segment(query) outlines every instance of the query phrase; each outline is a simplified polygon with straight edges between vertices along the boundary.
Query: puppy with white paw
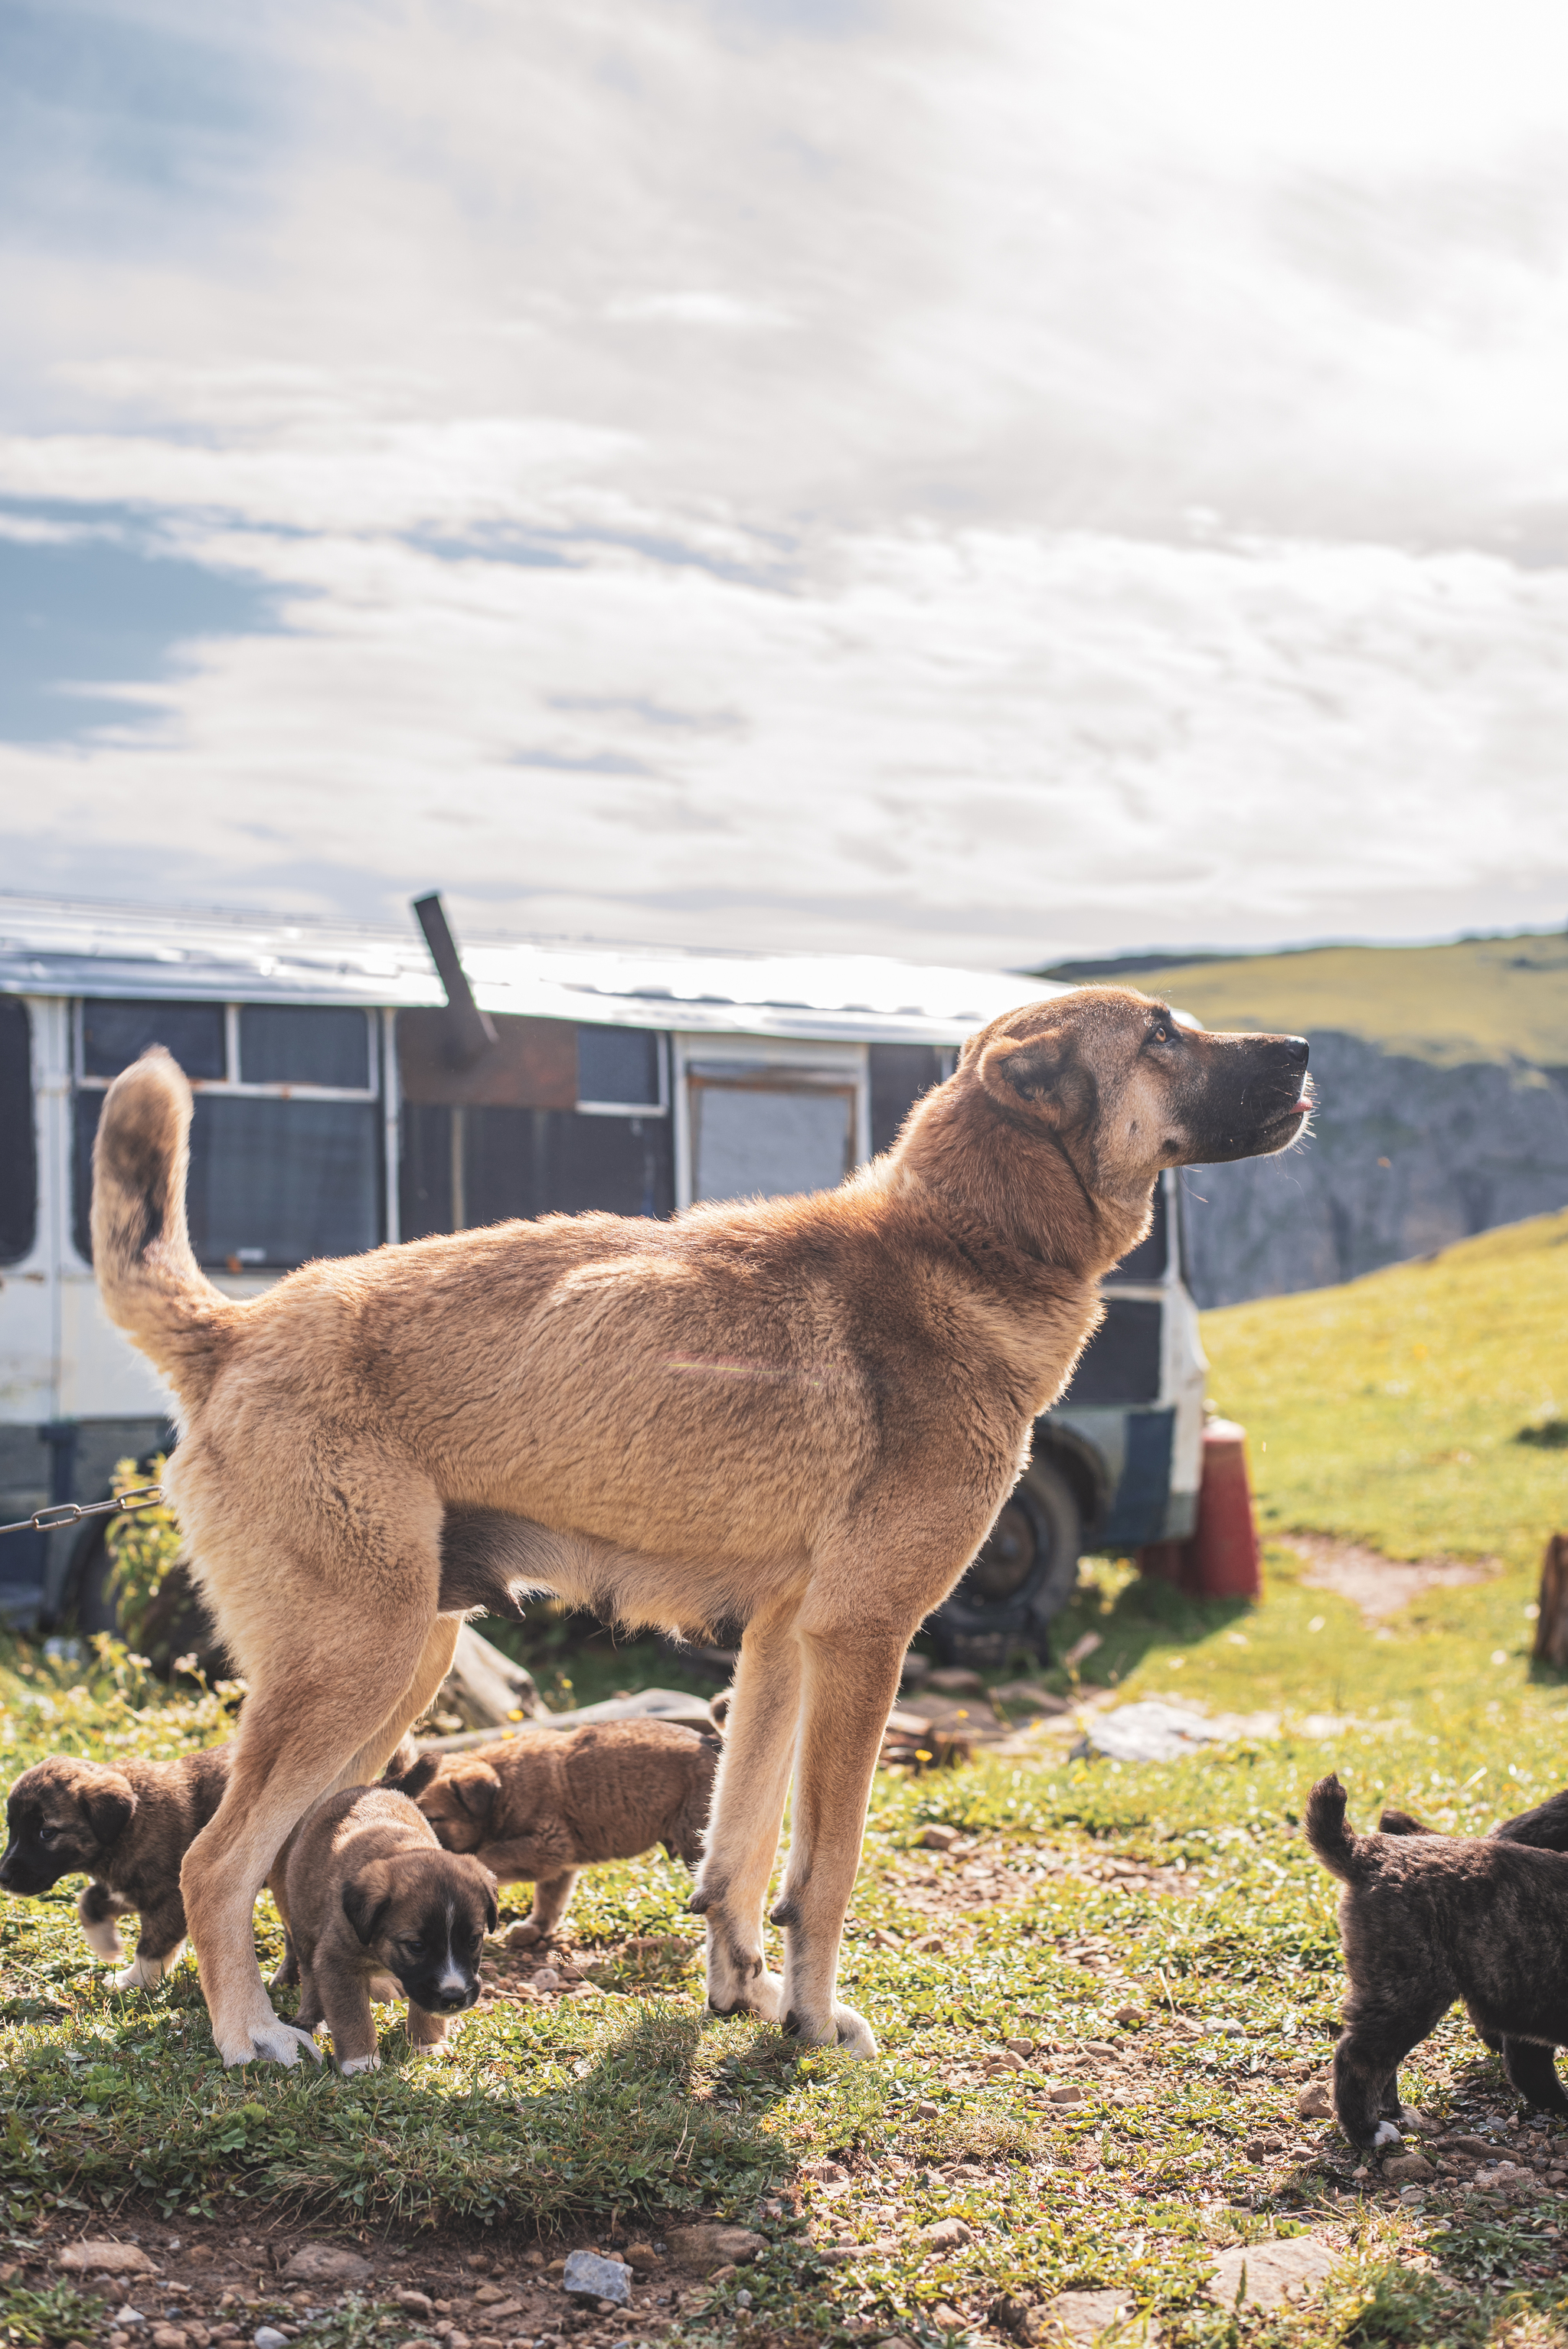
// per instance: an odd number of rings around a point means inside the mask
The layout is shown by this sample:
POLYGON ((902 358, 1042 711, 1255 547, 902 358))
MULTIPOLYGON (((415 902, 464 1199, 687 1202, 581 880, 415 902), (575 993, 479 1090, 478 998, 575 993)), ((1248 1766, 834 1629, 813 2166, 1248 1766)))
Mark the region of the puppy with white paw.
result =
POLYGON ((117 1920, 133 1911, 140 1919, 137 1955, 113 1980, 117 1990, 154 1989, 177 1961, 188 1932, 180 1876, 185 1852, 216 1811, 228 1782, 231 1749, 222 1745, 163 1761, 127 1761, 109 1766, 65 1755, 51 1757, 20 1775, 7 1801, 7 1841, 0 1864, 0 1889, 24 1896, 41 1895, 65 1876, 82 1871, 90 1878, 78 1901, 78 1916, 88 1945, 98 1956, 110 1961, 125 1957, 117 1920))
POLYGON ((377 2067, 377 2035, 370 1999, 379 1978, 391 1977, 408 2002, 407 2033, 418 2055, 442 2052, 449 2017, 469 2009, 480 1994, 478 1967, 485 1934, 497 1925, 496 1878, 472 1857, 443 1851, 430 1825, 413 1803, 392 1789, 359 1787, 326 1795, 304 1816, 288 1847, 285 1874, 286 1911, 302 1984, 297 2027, 313 2032, 326 2024, 340 2070, 348 2075, 377 2067))
POLYGON ((1554 2049, 1568 2044, 1568 1966, 1562 1954, 1568 1928, 1568 1854, 1503 1837, 1471 1839, 1407 1831, 1403 1823, 1358 1837, 1346 1826, 1346 1789, 1331 1775, 1311 1790, 1305 1816, 1305 1837, 1322 1864, 1343 1881, 1338 1923, 1349 1985, 1334 2065, 1334 2101, 1340 2126, 1354 2145, 1377 2151, 1399 2139, 1398 2066, 1457 2000, 1464 2002, 1477 2028, 1501 2044, 1509 2078, 1529 2103, 1567 2116, 1568 2101, 1554 2071, 1554 2049))

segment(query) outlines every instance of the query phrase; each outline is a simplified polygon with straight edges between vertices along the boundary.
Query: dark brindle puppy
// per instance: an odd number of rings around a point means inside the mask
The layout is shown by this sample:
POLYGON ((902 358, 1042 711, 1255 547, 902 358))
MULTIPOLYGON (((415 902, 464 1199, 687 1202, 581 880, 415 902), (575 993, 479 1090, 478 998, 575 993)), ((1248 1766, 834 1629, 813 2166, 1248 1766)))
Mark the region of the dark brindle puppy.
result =
POLYGON ((181 1889, 181 1866, 191 1843, 216 1813, 228 1782, 231 1749, 224 1745, 164 1761, 127 1761, 111 1767, 68 1756, 54 1756, 22 1773, 9 1792, 6 1846, 0 1866, 0 1889, 31 1897, 48 1890, 64 1876, 82 1871, 90 1878, 78 1901, 78 1914, 89 1948, 106 1961, 125 1957, 116 1920, 132 1911, 140 1918, 137 1956, 113 1978, 116 1989, 154 1988, 175 1963, 187 1936, 187 1922, 181 1889))
POLYGON ((461 1753, 424 1755, 406 1773, 396 1757, 386 1779, 416 1801, 446 1850, 474 1853, 501 1883, 530 1881, 534 1887, 532 1908, 518 1938, 538 1941, 552 1936, 564 1912, 581 1867, 634 1857, 659 1843, 694 1869, 699 1864, 721 1744, 717 1738, 676 1723, 642 1719, 585 1724, 574 1730, 526 1726, 503 1742, 461 1753))
POLYGON ((360 1787, 345 1790, 318 1801, 296 1831, 286 1858, 288 1922, 302 1982, 298 2028, 314 2033, 324 2020, 330 2029, 339 2069, 348 2075, 379 2066, 370 1996, 380 1977, 392 1976, 408 2002, 407 2032, 417 2055, 441 2052, 449 2016, 471 2007, 479 1994, 478 1964, 485 1933, 498 1923, 494 1877, 473 1857, 444 1852, 416 1805, 393 1789, 360 1787))
MULTIPOLYGON (((1568 2116, 1568 2098, 1563 2097, 1550 2056, 1524 2043, 1511 2053, 1503 2037, 1489 2028, 1472 2008, 1469 2016, 1480 2039, 1495 2053, 1502 2053, 1509 2075, 1532 2103, 1568 2116), (1522 2085, 1520 2066, 1534 2084, 1529 2089, 1522 2085)), ((1561 1792, 1539 1805, 1490 1829, 1489 1840, 1508 1841, 1551 1851, 1568 1852, 1568 1792, 1561 1792)), ((1407 1812, 1387 1807, 1380 1816, 1377 1831, 1386 1835, 1416 1836, 1438 1834, 1407 1812)))
POLYGON ((1335 2102, 1340 2126, 1358 2147, 1377 2149, 1398 2139, 1398 2066, 1458 1999, 1464 2002, 1478 2028, 1500 2039, 1509 2076, 1527 2102, 1565 2115, 1568 2104, 1555 2075, 1552 2049, 1568 2043, 1568 1854, 1535 1847, 1500 1835, 1481 1840, 1394 1831, 1357 1837, 1346 1827, 1346 1789, 1331 1775, 1314 1786, 1306 1807, 1305 1834, 1321 1862, 1345 1883, 1338 1920, 1349 1986, 1334 2066, 1335 2102))

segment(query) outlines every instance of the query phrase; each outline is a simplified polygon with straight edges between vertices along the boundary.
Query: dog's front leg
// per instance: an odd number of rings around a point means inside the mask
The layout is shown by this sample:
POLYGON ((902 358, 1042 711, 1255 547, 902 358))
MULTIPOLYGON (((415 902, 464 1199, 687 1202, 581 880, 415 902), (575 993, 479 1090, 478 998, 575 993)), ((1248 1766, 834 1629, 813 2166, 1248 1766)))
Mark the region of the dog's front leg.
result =
POLYGON ((174 1898, 141 1913, 137 1953, 130 1964, 113 1976, 114 1987, 120 1992, 156 1988, 177 1962, 186 1940, 186 1920, 182 1903, 177 1893, 174 1898))
POLYGON ((870 2057, 878 2051, 870 2025, 857 2012, 834 1999, 840 1942, 858 1868, 870 1788, 906 1651, 904 1639, 876 1640, 847 1624, 841 1632, 815 1628, 802 1639, 805 1660, 804 1708, 792 1808, 791 1841, 783 1895, 772 1916, 785 1927, 784 2026, 812 2044, 841 2044, 852 2054, 870 2057))
POLYGON ((448 2024, 445 2017, 431 2013, 418 2007, 410 2000, 407 2006, 407 2026, 412 2054, 418 2059, 442 2056, 449 2052, 448 2024))
POLYGON ((116 1920, 129 1910, 129 1904, 100 1883, 92 1880, 83 1890, 77 1903, 78 1919, 87 1942, 95 1955, 106 1960, 120 1960, 126 1955, 116 1920))
POLYGON ((568 1905, 576 1882, 577 1871, 573 1869, 535 1880, 530 1914, 515 1930, 519 1943, 528 1946, 552 1939, 568 1905))
POLYGON ((771 2022, 779 2019, 782 1982, 764 1967, 761 1914, 778 1845, 799 1709, 801 1664, 792 1599, 788 1606, 752 1621, 744 1634, 723 1756, 717 1769, 705 1855, 689 1908, 707 1920, 707 2002, 716 2013, 753 2012, 771 2022))

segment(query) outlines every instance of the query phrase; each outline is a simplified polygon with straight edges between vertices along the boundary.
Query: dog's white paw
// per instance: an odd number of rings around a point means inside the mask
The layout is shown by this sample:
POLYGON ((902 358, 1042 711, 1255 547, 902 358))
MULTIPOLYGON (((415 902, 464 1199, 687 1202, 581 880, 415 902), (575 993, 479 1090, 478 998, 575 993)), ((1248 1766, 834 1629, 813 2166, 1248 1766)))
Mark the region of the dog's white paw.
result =
POLYGON ((416 2059, 424 2060, 447 2057, 454 2052, 452 2043, 444 2039, 437 2042, 412 2044, 410 2051, 411 2056, 416 2059))
POLYGON ((1398 2127, 1391 2121, 1385 2119, 1379 2123, 1372 2142, 1374 2151, 1381 2151, 1388 2146, 1401 2143, 1401 2134, 1398 2127))
POLYGON ((219 2052, 225 2065, 232 2067, 255 2062, 275 2062, 286 2069, 295 2065, 303 2053, 318 2062, 321 2054, 310 2034, 274 2016, 269 2024, 258 2023, 241 2034, 218 2042, 219 2052))
POLYGON ((342 2076, 351 2076, 377 2069, 381 2068, 381 2060, 377 2053, 366 2055, 346 2059, 338 2065, 342 2076))
POLYGON ((869 2023, 857 2011, 835 2001, 833 2013, 840 2046, 847 2054, 862 2059, 874 2058, 878 2053, 878 2044, 869 2023))
POLYGON ((155 1958, 144 1958, 139 1955, 112 1978, 113 1986, 118 1992, 126 1992, 139 1989, 151 1990, 157 1987, 163 1978, 166 1970, 164 1961, 155 1958))

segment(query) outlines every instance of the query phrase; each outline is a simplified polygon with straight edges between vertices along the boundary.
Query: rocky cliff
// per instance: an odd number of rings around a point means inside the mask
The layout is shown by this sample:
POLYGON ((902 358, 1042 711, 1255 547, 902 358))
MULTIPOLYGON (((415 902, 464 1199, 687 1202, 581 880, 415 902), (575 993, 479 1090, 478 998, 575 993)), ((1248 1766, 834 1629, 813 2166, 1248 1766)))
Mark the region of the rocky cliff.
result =
POLYGON ((1310 1137, 1280 1158, 1190 1170, 1183 1181, 1189 1278, 1200 1305, 1211 1307, 1339 1282, 1396 1261, 1425 1255, 1480 1231, 1568 1205, 1568 1070, 1490 1061, 1447 1066, 1387 1050, 1352 1033, 1308 1030, 1318 1103, 1310 1137))

